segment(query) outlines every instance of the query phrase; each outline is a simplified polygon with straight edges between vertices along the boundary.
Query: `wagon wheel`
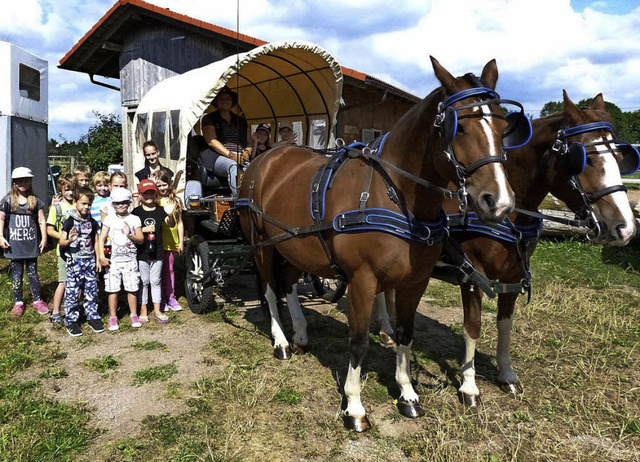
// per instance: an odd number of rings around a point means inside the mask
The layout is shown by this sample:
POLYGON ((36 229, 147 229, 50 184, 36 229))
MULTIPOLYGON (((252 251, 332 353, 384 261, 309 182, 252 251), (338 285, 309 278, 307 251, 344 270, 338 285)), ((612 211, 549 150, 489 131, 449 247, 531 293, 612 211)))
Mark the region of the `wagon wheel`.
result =
POLYGON ((210 266, 209 255, 209 247, 207 242, 199 235, 194 235, 189 241, 186 250, 186 266, 185 291, 189 307, 192 312, 199 315, 204 309, 215 304, 213 292, 214 291, 213 282, 210 277, 203 281, 197 280, 209 271, 210 266))
POLYGON ((325 300, 333 303, 340 299, 344 294, 347 288, 347 284, 337 279, 322 278, 315 275, 310 275, 312 284, 314 289, 318 295, 325 300))

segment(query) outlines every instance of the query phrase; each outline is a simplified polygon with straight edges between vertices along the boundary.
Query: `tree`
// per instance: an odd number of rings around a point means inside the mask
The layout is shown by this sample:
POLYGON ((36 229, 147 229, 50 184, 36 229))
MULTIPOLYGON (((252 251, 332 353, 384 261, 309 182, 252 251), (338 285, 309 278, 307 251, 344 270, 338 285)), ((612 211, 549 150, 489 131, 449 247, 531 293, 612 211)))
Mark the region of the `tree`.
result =
POLYGON ((106 170, 110 164, 118 163, 122 162, 123 157, 122 136, 122 126, 120 121, 120 117, 116 114, 103 114, 97 111, 92 111, 98 120, 98 122, 89 128, 87 135, 82 138, 87 143, 87 150, 82 159, 91 169, 94 172, 101 170, 106 170))
POLYGON ((543 107, 540 112, 540 117, 545 117, 555 113, 562 112, 563 110, 563 104, 564 103, 560 102, 551 101, 546 103, 543 107))

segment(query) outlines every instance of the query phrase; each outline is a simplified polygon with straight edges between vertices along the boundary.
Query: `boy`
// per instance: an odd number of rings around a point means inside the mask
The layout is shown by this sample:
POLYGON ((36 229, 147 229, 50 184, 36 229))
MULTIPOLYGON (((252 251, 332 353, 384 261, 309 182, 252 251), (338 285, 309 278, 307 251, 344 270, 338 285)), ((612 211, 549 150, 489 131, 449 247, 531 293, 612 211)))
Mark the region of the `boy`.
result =
POLYGON ((98 223, 101 227, 101 215, 100 211, 109 205, 110 191, 110 175, 105 171, 99 171, 93 176, 92 181, 96 194, 91 209, 91 215, 98 223))
POLYGON ((58 277, 58 285, 54 294, 52 312, 49 320, 55 325, 63 325, 60 311, 64 295, 65 285, 67 277, 66 264, 65 260, 61 258, 59 241, 61 236, 61 230, 63 221, 67 219, 74 209, 73 201, 75 182, 74 176, 70 172, 60 176, 57 181, 58 194, 54 198, 48 214, 47 225, 47 235, 59 242, 56 246, 58 277))
POLYGON ((117 314, 118 294, 123 284, 127 294, 127 299, 130 311, 131 326, 137 328, 141 326, 136 310, 137 299, 136 294, 139 287, 139 276, 136 246, 144 241, 140 219, 136 216, 129 213, 129 208, 131 201, 131 194, 126 188, 114 188, 111 192, 111 202, 115 212, 105 216, 99 240, 99 248, 100 264, 105 269, 105 289, 108 295, 109 312, 110 316, 108 328, 111 332, 119 329, 117 314), (104 249, 107 238, 109 238, 111 245, 110 259, 105 257, 104 249))
POLYGON ((75 209, 70 216, 63 222, 59 246, 66 261, 67 279, 65 286, 65 325, 68 332, 71 336, 82 336, 82 331, 78 321, 80 315, 79 304, 79 296, 81 289, 84 294, 83 307, 89 326, 97 333, 104 332, 104 327, 97 310, 97 299, 98 293, 97 272, 100 268, 96 263, 96 247, 98 243, 98 224, 90 215, 94 194, 89 188, 81 187, 74 192, 75 209))
POLYGON ((73 173, 76 183, 76 187, 89 187, 90 180, 91 176, 91 171, 89 167, 85 165, 79 165, 74 168, 73 173))

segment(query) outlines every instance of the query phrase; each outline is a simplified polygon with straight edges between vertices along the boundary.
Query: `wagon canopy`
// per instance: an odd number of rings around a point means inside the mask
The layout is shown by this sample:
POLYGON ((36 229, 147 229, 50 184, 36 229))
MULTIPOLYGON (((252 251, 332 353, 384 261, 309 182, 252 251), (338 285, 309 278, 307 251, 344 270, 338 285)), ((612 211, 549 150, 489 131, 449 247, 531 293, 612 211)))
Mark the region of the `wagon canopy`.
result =
POLYGON ((234 110, 243 114, 251 127, 259 123, 271 124, 273 136, 278 123, 287 120, 300 124, 303 143, 317 147, 326 147, 334 128, 341 98, 343 78, 340 65, 328 52, 316 45, 300 41, 284 41, 260 46, 248 52, 230 56, 224 59, 164 80, 153 87, 142 99, 135 113, 133 131, 134 141, 133 172, 145 167, 141 146, 144 141, 152 139, 158 144, 161 154, 161 162, 176 172, 178 190, 183 188, 185 162, 187 154, 187 139, 191 132, 200 133, 200 120, 205 113, 212 111, 211 102, 225 85, 238 92, 239 104, 234 110))

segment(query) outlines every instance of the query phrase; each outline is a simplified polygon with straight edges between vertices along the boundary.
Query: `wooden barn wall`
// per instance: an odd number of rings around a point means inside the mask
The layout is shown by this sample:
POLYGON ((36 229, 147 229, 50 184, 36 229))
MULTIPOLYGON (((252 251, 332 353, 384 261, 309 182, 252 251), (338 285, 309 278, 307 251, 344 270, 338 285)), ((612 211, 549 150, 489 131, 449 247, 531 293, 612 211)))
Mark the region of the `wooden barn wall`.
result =
POLYGON ((120 61, 121 103, 122 107, 121 118, 123 129, 123 159, 125 170, 131 181, 133 179, 132 164, 133 155, 140 147, 132 146, 133 113, 143 97, 153 86, 165 79, 214 62, 236 53, 236 47, 218 40, 206 39, 201 35, 176 27, 155 25, 148 27, 143 27, 131 32, 125 39, 120 61))
POLYGON ((343 139, 348 143, 356 141, 362 141, 362 129, 374 129, 379 130, 383 133, 390 131, 393 126, 414 104, 391 96, 383 97, 384 91, 365 87, 363 83, 352 79, 346 79, 343 89, 343 99, 346 105, 341 108, 338 114, 337 137, 343 139))

